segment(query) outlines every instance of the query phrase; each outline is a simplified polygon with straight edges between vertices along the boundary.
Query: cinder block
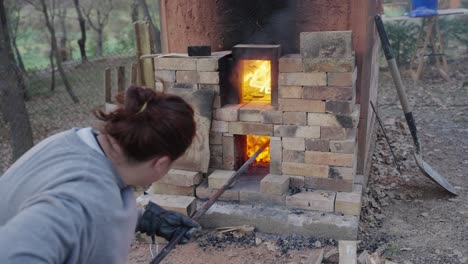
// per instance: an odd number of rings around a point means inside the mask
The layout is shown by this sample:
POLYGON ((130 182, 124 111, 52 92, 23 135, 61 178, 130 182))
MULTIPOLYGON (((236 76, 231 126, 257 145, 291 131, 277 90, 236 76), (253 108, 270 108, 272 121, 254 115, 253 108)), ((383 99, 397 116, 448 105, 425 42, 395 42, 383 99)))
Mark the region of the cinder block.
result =
POLYGON ((196 61, 197 71, 202 72, 214 72, 219 70, 219 65, 218 58, 198 58, 196 61))
POLYGON ((328 152, 329 150, 329 142, 328 140, 314 139, 307 139, 306 137, 305 142, 305 144, 306 150, 311 151, 315 151, 328 152))
POLYGON ((347 115, 323 114, 325 113, 308 113, 307 120, 307 124, 313 126, 339 127, 346 128, 350 128, 357 127, 358 118, 353 118, 353 116, 347 115))
POLYGON ((324 126, 320 127, 320 131, 321 139, 330 140, 343 140, 354 139, 356 135, 356 128, 350 128, 330 127, 322 127, 324 126))
POLYGON ((353 102, 341 101, 327 101, 326 104, 325 108, 327 113, 331 113, 339 115, 348 115, 352 114, 355 108, 355 104, 353 102))
POLYGON ((305 152, 303 151, 288 150, 284 149, 283 152, 282 157, 283 155, 283 162, 289 162, 300 163, 304 163, 305 152))
POLYGON ((299 163, 283 162, 282 166, 282 170, 284 174, 293 175, 303 176, 318 177, 327 178, 329 169, 328 166, 324 165, 315 165, 313 164, 299 163))
POLYGON ((225 105, 222 107, 215 110, 214 116, 216 120, 225 121, 238 121, 239 113, 239 109, 244 105, 242 104, 235 104, 231 105, 225 105))
POLYGON ((279 86, 278 90, 279 92, 279 97, 282 98, 294 98, 299 99, 303 98, 303 87, 301 86, 279 86))
POLYGON ((287 137, 283 137, 282 140, 282 145, 284 150, 288 150, 303 151, 305 150, 305 139, 303 138, 297 138, 287 137))
POLYGON ((298 72, 303 72, 304 68, 302 60, 302 56, 299 54, 289 54, 284 56, 279 59, 279 73, 298 72))
POLYGON ((275 125, 274 128, 274 136, 281 137, 291 137, 312 138, 320 138, 320 132, 321 128, 317 126, 307 126, 285 125, 275 125))
POLYGON ((229 132, 229 122, 223 121, 213 120, 211 123, 211 129, 210 131, 214 132, 225 133, 229 132))
POLYGON ((280 98, 278 99, 279 103, 279 109, 282 111, 290 111, 305 112, 309 112, 324 113, 325 111, 325 102, 324 102, 320 100, 314 100, 294 99, 280 98))
POLYGON ((199 73, 196 71, 177 71, 176 74, 176 82, 178 83, 182 83, 197 84, 199 81, 199 73))
POLYGON ((336 196, 335 207, 335 211, 338 212, 342 213, 345 215, 353 215, 357 216, 360 215, 361 205, 361 194, 357 193, 338 192, 336 196))
POLYGON ((263 178, 260 182, 260 189, 262 193, 264 193, 281 196, 285 194, 289 189, 289 177, 283 175, 279 175, 269 174, 263 178))
POLYGON ((304 181, 305 176, 287 175, 285 176, 289 176, 290 180, 290 187, 301 188, 305 187, 304 186, 304 181))
POLYGON ((293 73, 279 73, 279 85, 296 86, 326 86, 327 84, 327 74, 325 73, 319 72, 303 73, 299 73, 295 72, 293 73))
POLYGON ((354 181, 356 171, 355 168, 346 167, 330 166, 329 170, 329 174, 328 178, 335 179, 354 181))
POLYGON ((271 109, 263 109, 261 112, 262 120, 261 118, 261 123, 268 124, 282 124, 283 111, 278 111, 271 109))
POLYGON ((245 135, 249 134, 252 135, 256 135, 273 136, 273 125, 271 124, 249 123, 247 122, 233 122, 229 123, 229 133, 232 134, 241 135, 245 135))
POLYGON ((352 57, 336 58, 323 58, 303 59, 304 69, 305 72, 352 72, 354 68, 355 64, 355 58, 353 55, 352 57))
POLYGON ((199 82, 203 84, 219 84, 220 82, 219 76, 219 72, 198 72, 199 74, 199 82))
POLYGON ((311 210, 325 212, 334 212, 334 203, 336 194, 334 192, 320 191, 314 191, 312 192, 302 192, 292 195, 286 197, 286 206, 289 208, 295 208, 307 210, 311 210))
POLYGON ((342 153, 346 153, 351 154, 355 153, 355 150, 357 141, 353 139, 349 140, 330 140, 330 150, 331 152, 342 153))
MULTIPOLYGON (((206 180, 203 183, 196 187, 196 197, 200 199, 205 200, 209 199, 214 196, 218 190, 216 189, 210 189, 206 180)), ((239 190, 227 189, 218 199, 221 201, 230 201, 239 202, 239 190)))
POLYGON ((156 58, 155 57, 154 62, 155 69, 160 70, 167 70, 196 71, 196 59, 192 58, 156 58))
POLYGON ((158 81, 168 83, 166 82, 172 83, 176 81, 176 71, 172 70, 156 70, 155 72, 155 76, 158 81))
POLYGON ((195 197, 183 196, 172 195, 168 195, 150 194, 150 201, 162 207, 167 210, 175 211, 183 214, 189 216, 193 215, 197 208, 196 201, 195 197))
POLYGON ((342 87, 320 86, 304 86, 303 89, 303 99, 314 100, 329 100, 348 101, 353 99, 355 94, 354 88, 352 86, 348 87, 342 87))
POLYGON ((352 72, 331 72, 327 73, 327 85, 330 86, 353 86, 354 82, 354 73, 352 72))
POLYGON ((218 84, 198 84, 200 90, 210 90, 214 91, 216 95, 220 95, 221 94, 220 85, 218 84))
POLYGON ((352 57, 352 31, 324 31, 320 32, 300 32, 300 48, 301 54, 303 58, 343 58, 352 57))
POLYGON ((195 192, 195 187, 191 186, 192 187, 186 187, 167 184, 157 182, 152 184, 150 188, 148 190, 149 193, 160 194, 172 195, 189 196, 194 196, 195 192))
POLYGON ((328 178, 310 177, 305 177, 305 187, 308 188, 318 189, 323 190, 327 190, 345 192, 351 192, 353 187, 353 182, 348 180, 332 179, 328 178))
POLYGON ((187 187, 193 186, 199 184, 201 181, 202 177, 200 172, 190 171, 183 170, 171 169, 165 176, 157 182, 162 183, 180 186, 187 187))
POLYGON ((234 169, 235 161, 235 138, 232 136, 223 136, 223 142, 222 146, 223 152, 223 168, 226 170, 230 170, 234 169))
POLYGON ((327 152, 310 151, 306 151, 305 154, 305 163, 315 164, 320 165, 331 165, 345 167, 352 167, 353 165, 354 155, 352 154, 335 153, 327 152))
POLYGON ((286 125, 307 125, 307 113, 305 112, 284 112, 283 115, 283 124, 286 125))
POLYGON ((208 176, 208 184, 209 188, 214 189, 221 189, 224 185, 228 183, 229 179, 234 175, 235 171, 227 170, 216 170, 208 176))
POLYGON ((222 133, 210 131, 209 136, 209 140, 210 144, 218 144, 218 145, 222 144, 222 133))

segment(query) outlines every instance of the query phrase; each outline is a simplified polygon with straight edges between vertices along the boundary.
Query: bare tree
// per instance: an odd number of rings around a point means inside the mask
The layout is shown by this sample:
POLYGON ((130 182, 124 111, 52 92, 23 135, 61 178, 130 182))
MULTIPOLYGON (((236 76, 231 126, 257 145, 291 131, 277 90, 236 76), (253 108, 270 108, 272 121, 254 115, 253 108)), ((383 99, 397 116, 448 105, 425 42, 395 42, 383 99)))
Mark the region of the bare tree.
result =
POLYGON ((153 51, 157 53, 161 52, 160 33, 160 31, 158 27, 156 27, 151 16, 146 0, 139 0, 142 8, 145 19, 149 22, 152 33, 153 51))
POLYGON ((139 3, 138 5, 139 0, 133 0, 131 6, 131 16, 132 22, 134 22, 138 21, 139 17, 139 8, 138 10, 139 5, 139 3))
POLYGON ((83 7, 83 12, 87 19, 89 26, 96 32, 97 36, 96 56, 102 56, 103 52, 103 37, 104 29, 108 22, 109 16, 113 8, 113 4, 112 0, 104 0, 100 1, 93 1, 89 2, 87 6, 83 7))
POLYGON ((12 46, 14 50, 15 56, 18 63, 18 65, 25 75, 26 71, 25 66, 20 52, 19 50, 16 42, 18 29, 20 23, 21 13, 21 7, 19 2, 14 0, 12 1, 8 1, 6 5, 5 4, 6 12, 7 16, 8 14, 9 28, 9 33, 12 46))
POLYGON ((27 112, 22 94, 24 83, 22 79, 22 73, 16 64, 15 61, 10 39, 8 25, 8 21, 4 4, 4 0, 0 0, 0 110, 5 121, 9 127, 11 144, 13 149, 13 160, 17 159, 33 146, 32 133, 28 112, 27 112))
MULTIPOLYGON (((64 85, 66 90, 73 102, 78 103, 79 101, 70 84, 64 70, 60 54, 58 47, 55 29, 53 22, 50 17, 48 8, 45 0, 38 0, 39 2, 37 5, 37 0, 28 0, 28 2, 34 6, 43 13, 45 21, 46 26, 49 32, 51 41, 51 47, 52 53, 55 59, 56 66, 64 85)), ((52 0, 52 6, 55 1, 56 0, 52 0)))
POLYGON ((59 48, 61 56, 62 61, 67 61, 69 58, 71 52, 67 45, 68 38, 67 37, 67 28, 66 24, 67 20, 67 1, 60 1, 57 11, 58 24, 60 28, 60 30, 61 36, 60 34, 59 48))
POLYGON ((74 5, 76 10, 79 24, 81 33, 81 38, 77 41, 79 46, 81 58, 82 62, 83 62, 87 61, 86 48, 85 50, 86 44, 86 22, 81 11, 79 0, 73 0, 74 5))

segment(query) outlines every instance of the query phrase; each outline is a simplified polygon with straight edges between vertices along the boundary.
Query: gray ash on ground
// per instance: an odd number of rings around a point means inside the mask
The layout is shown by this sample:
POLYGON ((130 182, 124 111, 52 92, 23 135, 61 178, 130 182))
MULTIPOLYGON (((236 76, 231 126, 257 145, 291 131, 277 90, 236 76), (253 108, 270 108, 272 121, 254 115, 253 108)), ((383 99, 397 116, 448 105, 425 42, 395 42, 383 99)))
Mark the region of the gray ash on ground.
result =
POLYGON ((222 233, 215 231, 204 234, 197 239, 197 242, 202 249, 205 250, 209 247, 213 247, 219 249, 223 249, 229 245, 234 245, 243 246, 247 247, 256 245, 255 238, 255 233, 239 236, 232 232, 228 232, 222 233))
POLYGON ((321 248, 325 246, 336 246, 337 242, 332 239, 320 239, 312 237, 305 237, 297 234, 293 234, 284 238, 279 237, 276 241, 276 245, 282 255, 286 255, 290 250, 302 250, 308 248, 310 249, 315 248, 321 248))

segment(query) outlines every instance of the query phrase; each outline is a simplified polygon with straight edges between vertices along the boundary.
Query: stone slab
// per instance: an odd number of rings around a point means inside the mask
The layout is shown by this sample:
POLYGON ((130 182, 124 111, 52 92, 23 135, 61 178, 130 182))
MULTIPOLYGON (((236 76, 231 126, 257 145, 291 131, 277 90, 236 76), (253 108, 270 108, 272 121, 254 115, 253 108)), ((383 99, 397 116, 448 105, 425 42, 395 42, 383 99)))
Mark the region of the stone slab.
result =
POLYGON ((339 253, 339 263, 342 264, 356 264, 357 262, 357 241, 348 241, 340 240, 338 241, 339 253))
POLYGON ((155 182, 157 183, 153 183, 147 191, 148 193, 155 194, 177 195, 184 196, 194 196, 195 194, 195 187, 186 187, 167 184, 161 183, 155 182))
MULTIPOLYGON (((197 186, 195 191, 196 193, 196 197, 203 200, 207 200, 214 196, 218 190, 209 188, 208 184, 208 180, 202 182, 199 186, 197 186)), ((239 190, 227 189, 217 200, 224 201, 239 202, 239 190)))
POLYGON ((160 183, 170 184, 179 186, 188 187, 196 185, 200 183, 202 178, 201 173, 199 172, 184 170, 171 169, 167 174, 158 181, 160 183))
POLYGON ((322 191, 314 191, 312 192, 302 192, 292 195, 286 197, 286 207, 291 208, 309 210, 325 212, 334 212, 334 205, 336 193, 332 192, 322 191))
POLYGON ((362 197, 360 193, 358 193, 338 192, 336 197, 335 206, 335 211, 338 212, 342 213, 346 215, 354 215, 358 216, 360 215, 361 207, 361 199, 362 197))
POLYGON ((352 57, 353 54, 352 49, 352 31, 323 31, 321 32, 300 32, 300 50, 301 54, 304 59, 317 58, 341 58, 352 57))
POLYGON ((220 189, 225 185, 235 172, 236 171, 226 170, 216 170, 208 176, 208 182, 209 188, 214 189, 220 189))
POLYGON ((260 190, 263 194, 264 193, 281 196, 285 194, 288 190, 290 181, 288 176, 283 175, 279 175, 269 174, 263 178, 260 182, 260 190))

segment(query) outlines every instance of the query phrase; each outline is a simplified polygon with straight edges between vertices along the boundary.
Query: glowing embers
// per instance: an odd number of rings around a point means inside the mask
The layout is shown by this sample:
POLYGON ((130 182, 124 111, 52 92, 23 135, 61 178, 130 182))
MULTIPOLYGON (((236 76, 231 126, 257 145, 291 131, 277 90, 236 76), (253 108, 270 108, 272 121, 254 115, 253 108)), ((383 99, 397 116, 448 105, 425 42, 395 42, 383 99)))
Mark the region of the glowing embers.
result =
MULTIPOLYGON (((257 150, 265 143, 270 141, 270 137, 266 136, 248 135, 246 135, 246 144, 245 148, 246 154, 247 159, 254 155, 257 150)), ((269 166, 270 160, 270 146, 268 143, 268 146, 258 155, 253 164, 255 166, 269 166)))
POLYGON ((268 60, 242 60, 242 82, 241 86, 242 92, 242 102, 255 101, 264 101, 271 102, 271 62, 268 60))

